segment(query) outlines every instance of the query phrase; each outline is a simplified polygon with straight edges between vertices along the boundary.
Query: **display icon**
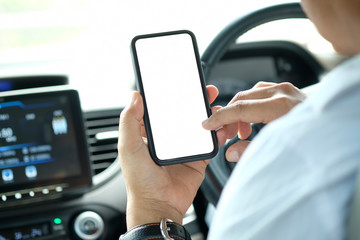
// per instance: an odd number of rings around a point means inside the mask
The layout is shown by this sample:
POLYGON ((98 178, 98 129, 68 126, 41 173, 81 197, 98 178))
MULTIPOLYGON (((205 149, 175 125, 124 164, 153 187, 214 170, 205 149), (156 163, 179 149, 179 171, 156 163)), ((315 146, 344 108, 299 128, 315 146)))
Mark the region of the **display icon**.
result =
POLYGON ((14 177, 13 172, 11 169, 4 169, 2 172, 2 177, 4 182, 9 182, 13 181, 14 177))
POLYGON ((29 153, 29 151, 27 147, 26 147, 22 149, 22 153, 25 155, 29 153))
POLYGON ((66 118, 63 116, 59 117, 54 117, 52 121, 52 125, 53 129, 55 135, 58 135, 67 134, 68 130, 68 127, 66 118))
POLYGON ((37 177, 37 170, 35 166, 27 166, 25 169, 25 173, 28 178, 33 178, 37 177))

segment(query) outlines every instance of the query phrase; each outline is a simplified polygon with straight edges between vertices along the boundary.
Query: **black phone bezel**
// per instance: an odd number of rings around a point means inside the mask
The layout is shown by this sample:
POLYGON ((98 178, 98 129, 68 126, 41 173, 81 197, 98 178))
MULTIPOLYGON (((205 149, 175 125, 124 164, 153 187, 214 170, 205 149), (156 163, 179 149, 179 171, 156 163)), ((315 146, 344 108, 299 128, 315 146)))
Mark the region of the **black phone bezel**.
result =
POLYGON ((210 105, 207 93, 205 81, 200 58, 199 52, 195 35, 191 31, 187 30, 179 30, 175 31, 155 33, 151 34, 139 35, 133 38, 131 42, 131 52, 135 74, 137 88, 141 95, 142 95, 144 107, 144 121, 148 142, 149 151, 152 158, 158 165, 169 165, 182 163, 194 161, 204 160, 214 158, 218 151, 218 146, 217 139, 215 131, 211 131, 211 135, 213 142, 213 149, 211 152, 197 155, 186 156, 177 158, 165 159, 159 159, 157 156, 151 128, 151 126, 147 108, 146 97, 142 82, 142 78, 137 53, 136 46, 136 42, 141 39, 153 38, 174 35, 183 34, 187 34, 191 37, 199 75, 199 79, 201 83, 202 93, 204 98, 204 102, 206 110, 208 117, 210 117, 211 113, 210 105))

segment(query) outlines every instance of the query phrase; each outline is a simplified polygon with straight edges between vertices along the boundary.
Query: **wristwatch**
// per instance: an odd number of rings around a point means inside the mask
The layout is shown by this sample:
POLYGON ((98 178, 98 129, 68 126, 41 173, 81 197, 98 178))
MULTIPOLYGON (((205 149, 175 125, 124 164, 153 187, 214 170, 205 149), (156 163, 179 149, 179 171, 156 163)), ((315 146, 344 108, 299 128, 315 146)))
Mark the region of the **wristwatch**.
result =
POLYGON ((124 234, 120 236, 119 240, 140 240, 153 239, 176 240, 191 240, 191 236, 183 226, 177 223, 176 223, 169 219, 163 218, 160 223, 152 223, 136 226, 134 227, 124 234))

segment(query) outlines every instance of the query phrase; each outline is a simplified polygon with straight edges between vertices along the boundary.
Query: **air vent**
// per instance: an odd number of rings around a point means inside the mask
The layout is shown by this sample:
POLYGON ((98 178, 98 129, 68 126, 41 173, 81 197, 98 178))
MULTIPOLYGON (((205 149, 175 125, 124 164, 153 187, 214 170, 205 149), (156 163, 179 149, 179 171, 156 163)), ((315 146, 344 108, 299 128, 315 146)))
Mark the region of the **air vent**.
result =
POLYGON ((117 142, 118 138, 117 136, 119 120, 121 109, 116 109, 114 110, 97 111, 87 112, 84 113, 85 124, 89 146, 90 159, 91 163, 91 167, 94 175, 101 173, 103 171, 113 163, 117 156, 117 142))

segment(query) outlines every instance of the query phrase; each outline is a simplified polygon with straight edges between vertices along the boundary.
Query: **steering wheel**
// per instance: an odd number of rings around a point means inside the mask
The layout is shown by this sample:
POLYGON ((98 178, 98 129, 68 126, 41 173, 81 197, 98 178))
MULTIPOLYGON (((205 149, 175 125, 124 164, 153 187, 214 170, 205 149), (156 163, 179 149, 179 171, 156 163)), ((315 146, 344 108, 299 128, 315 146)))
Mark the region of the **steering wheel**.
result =
MULTIPOLYGON (((248 31, 262 24, 272 21, 293 18, 307 18, 299 3, 288 3, 286 4, 277 5, 258 10, 253 12, 240 18, 228 26, 218 34, 208 47, 202 56, 202 61, 205 79, 208 79, 214 67, 221 59, 231 46, 234 45, 237 39, 248 31)), ((239 140, 237 136, 219 149, 217 156, 212 159, 207 167, 205 179, 201 187, 203 193, 208 201, 216 206, 222 190, 226 183, 234 167, 234 165, 228 162, 225 158, 225 152, 230 145, 239 140)), ((305 61, 314 66, 316 66, 314 70, 318 75, 323 70, 315 59, 309 55, 305 61)), ((250 137, 250 141, 257 132, 261 129, 262 125, 257 124, 253 126, 253 133, 250 137)))

